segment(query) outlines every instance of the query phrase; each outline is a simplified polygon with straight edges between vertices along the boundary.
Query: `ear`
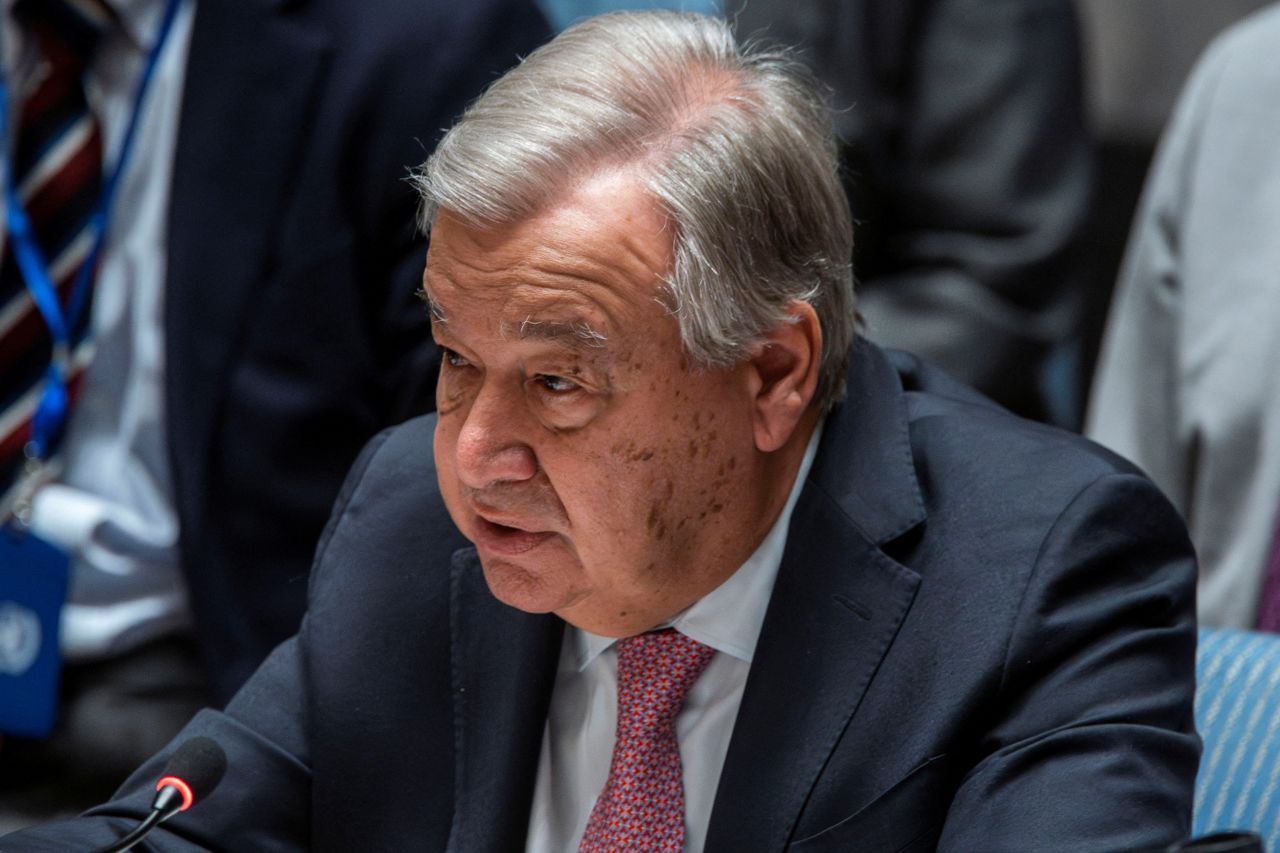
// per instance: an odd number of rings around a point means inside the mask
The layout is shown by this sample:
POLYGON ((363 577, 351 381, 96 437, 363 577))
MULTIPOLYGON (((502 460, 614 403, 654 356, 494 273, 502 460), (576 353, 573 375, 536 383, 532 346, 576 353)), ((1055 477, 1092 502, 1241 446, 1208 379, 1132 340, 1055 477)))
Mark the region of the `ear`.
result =
POLYGON ((787 320, 766 334, 764 339, 754 350, 749 360, 755 444, 761 452, 774 452, 787 443, 806 414, 814 397, 820 369, 822 346, 822 332, 816 312, 808 303, 794 301, 787 306, 787 320))

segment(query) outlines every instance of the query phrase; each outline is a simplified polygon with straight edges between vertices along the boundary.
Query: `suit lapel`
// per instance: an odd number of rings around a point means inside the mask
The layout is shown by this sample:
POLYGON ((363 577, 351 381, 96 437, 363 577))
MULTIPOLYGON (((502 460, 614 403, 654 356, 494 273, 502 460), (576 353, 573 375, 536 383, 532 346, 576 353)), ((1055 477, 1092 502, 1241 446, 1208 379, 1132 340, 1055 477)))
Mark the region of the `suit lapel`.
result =
POLYGON ((198 3, 186 74, 170 201, 166 295, 167 396, 173 457, 195 466, 178 472, 190 482, 202 483, 206 451, 232 353, 252 294, 259 290, 291 181, 292 168, 300 161, 296 151, 304 145, 327 45, 323 36, 282 13, 277 0, 234 3, 198 3))
POLYGON ((884 555, 879 547, 924 521, 924 509, 909 449, 905 399, 895 371, 879 351, 860 343, 853 352, 848 400, 829 417, 819 455, 792 518, 786 550, 766 616, 720 780, 708 834, 707 851, 782 850, 788 843, 807 798, 836 744, 854 716, 913 601, 921 578, 884 555))
POLYGON ((517 850, 524 848, 542 740, 565 624, 555 616, 523 613, 496 600, 488 589, 474 548, 464 548, 454 555, 452 581, 453 667, 457 766, 455 816, 448 849, 458 853, 517 850))

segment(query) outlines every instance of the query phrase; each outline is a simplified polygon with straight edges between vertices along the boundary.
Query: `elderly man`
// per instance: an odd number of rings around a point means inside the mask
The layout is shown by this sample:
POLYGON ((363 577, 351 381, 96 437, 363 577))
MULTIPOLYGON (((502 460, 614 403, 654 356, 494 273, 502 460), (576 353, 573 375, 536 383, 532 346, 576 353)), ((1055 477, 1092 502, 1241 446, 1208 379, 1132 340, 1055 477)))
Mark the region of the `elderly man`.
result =
MULTIPOLYGON (((451 131, 417 177, 432 238, 423 287, 443 356, 437 419, 417 420, 378 438, 355 466, 318 551, 308 616, 299 635, 278 649, 223 713, 202 712, 178 740, 209 736, 227 752, 227 776, 204 802, 164 826, 156 849, 558 851, 1119 850, 1163 845, 1186 834, 1199 743, 1192 729, 1194 562, 1180 521, 1152 485, 1119 459, 1077 438, 1020 421, 911 358, 855 341, 849 222, 828 115, 802 71, 783 54, 738 48, 720 20, 651 12, 599 17, 566 32, 496 83, 451 131)), ((8 839, 6 851, 109 842, 146 813, 164 753, 89 817, 8 839)))

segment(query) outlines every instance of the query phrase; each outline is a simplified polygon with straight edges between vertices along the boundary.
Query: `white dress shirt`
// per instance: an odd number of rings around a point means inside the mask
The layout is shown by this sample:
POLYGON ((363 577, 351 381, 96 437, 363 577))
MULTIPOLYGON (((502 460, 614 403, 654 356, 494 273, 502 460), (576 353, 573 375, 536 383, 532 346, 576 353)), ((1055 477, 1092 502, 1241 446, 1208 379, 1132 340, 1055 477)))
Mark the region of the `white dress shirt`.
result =
MULTIPOLYGON (((817 451, 822 425, 812 435, 783 510, 758 548, 731 577, 671 621, 671 627, 717 651, 690 691, 675 724, 684 774, 686 821, 685 853, 699 853, 703 849, 715 794, 756 645, 784 551, 790 518, 817 451)), ((567 626, 542 743, 526 847, 527 853, 561 853, 576 850, 595 802, 607 779, 616 729, 616 640, 567 626)))
MULTIPOLYGON (((90 344, 77 356, 91 359, 81 396, 73 408, 61 456, 65 466, 58 481, 41 489, 34 500, 32 525, 37 533, 67 550, 74 557, 70 596, 62 617, 62 645, 68 658, 82 660, 111 656, 189 623, 185 590, 178 568, 176 515, 172 493, 164 412, 165 349, 163 324, 167 212, 183 85, 194 13, 193 0, 183 0, 142 108, 130 163, 117 191, 94 293, 90 344)), ((165 0, 110 0, 124 27, 105 37, 86 78, 86 95, 104 131, 104 171, 115 167, 132 107, 134 90, 159 29, 165 0)), ((14 120, 23 92, 40 66, 34 47, 11 19, 14 0, 4 0, 3 62, 14 120)))

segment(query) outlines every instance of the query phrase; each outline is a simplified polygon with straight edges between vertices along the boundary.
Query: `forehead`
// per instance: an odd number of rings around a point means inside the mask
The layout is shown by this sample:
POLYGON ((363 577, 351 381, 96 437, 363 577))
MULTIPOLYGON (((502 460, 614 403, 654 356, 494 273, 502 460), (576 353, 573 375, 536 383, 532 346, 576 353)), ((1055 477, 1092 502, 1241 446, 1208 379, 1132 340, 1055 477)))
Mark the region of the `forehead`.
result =
POLYGON ((642 318, 667 313, 658 300, 672 258, 672 230, 658 205, 632 177, 612 173, 592 178, 534 216, 513 224, 480 228, 444 210, 433 226, 424 286, 436 323, 448 327, 479 322, 490 326, 496 321, 506 333, 517 329, 525 336, 559 335, 561 326, 575 326, 587 337, 625 329, 642 318))

